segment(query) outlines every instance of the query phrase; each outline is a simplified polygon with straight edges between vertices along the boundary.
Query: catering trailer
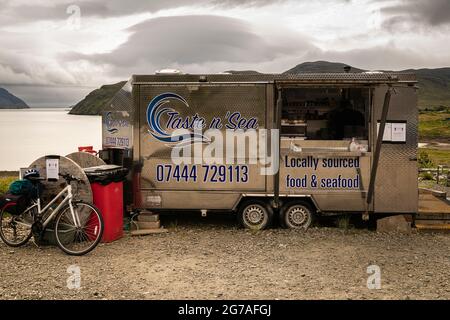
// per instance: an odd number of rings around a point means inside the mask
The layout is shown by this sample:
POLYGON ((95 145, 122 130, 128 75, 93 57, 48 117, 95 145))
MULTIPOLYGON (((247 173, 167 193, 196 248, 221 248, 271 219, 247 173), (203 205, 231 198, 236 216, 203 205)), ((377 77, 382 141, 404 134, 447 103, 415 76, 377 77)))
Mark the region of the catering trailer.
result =
POLYGON ((203 75, 175 74, 136 75, 116 94, 103 116, 103 158, 111 163, 123 165, 130 169, 125 198, 131 210, 149 209, 153 211, 196 210, 203 213, 215 211, 235 212, 244 226, 254 229, 264 229, 275 219, 279 219, 282 225, 292 228, 307 228, 316 216, 348 213, 361 214, 365 217, 401 214, 416 214, 418 207, 417 164, 418 120, 416 75, 407 73, 365 72, 361 73, 248 74, 207 74, 203 75))

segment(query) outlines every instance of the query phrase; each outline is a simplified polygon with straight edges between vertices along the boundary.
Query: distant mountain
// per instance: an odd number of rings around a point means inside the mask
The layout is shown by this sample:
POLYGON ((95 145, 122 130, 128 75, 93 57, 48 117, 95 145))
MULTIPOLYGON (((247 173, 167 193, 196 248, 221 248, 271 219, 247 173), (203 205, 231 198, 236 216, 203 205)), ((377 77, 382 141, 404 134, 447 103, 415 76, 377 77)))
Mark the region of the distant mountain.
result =
POLYGON ((4 88, 0 88, 0 109, 25 109, 30 107, 24 102, 24 101, 17 97, 12 94, 5 89, 4 88))
MULTIPOLYGON (((286 74, 310 73, 340 73, 344 72, 344 68, 348 65, 342 63, 338 63, 325 61, 317 61, 315 62, 305 62, 298 65, 293 68, 288 70, 283 73, 286 74)), ((354 73, 364 72, 365 70, 360 69, 352 67, 349 72, 354 73)))
POLYGON ((96 115, 100 114, 103 109, 107 106, 114 96, 126 83, 126 80, 115 84, 104 85, 97 89, 91 92, 82 100, 75 105, 68 114, 85 115, 96 115))
POLYGON ((419 81, 419 100, 418 104, 421 109, 427 108, 444 107, 450 107, 450 68, 441 68, 437 69, 432 69, 404 70, 416 73, 419 81))
POLYGON ((229 71, 225 71, 225 73, 229 73, 235 75, 253 75, 260 74, 262 73, 252 70, 241 70, 237 71, 235 70, 231 70, 229 71))

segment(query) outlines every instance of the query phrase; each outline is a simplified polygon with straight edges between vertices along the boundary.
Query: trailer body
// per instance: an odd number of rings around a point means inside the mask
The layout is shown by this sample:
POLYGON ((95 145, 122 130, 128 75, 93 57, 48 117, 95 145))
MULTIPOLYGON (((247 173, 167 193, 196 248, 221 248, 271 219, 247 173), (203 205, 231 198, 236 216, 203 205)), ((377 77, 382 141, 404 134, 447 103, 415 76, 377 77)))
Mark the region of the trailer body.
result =
POLYGON ((418 193, 417 184, 417 159, 418 119, 416 78, 414 74, 396 73, 325 73, 290 75, 230 75, 226 74, 208 75, 136 75, 116 94, 103 118, 103 148, 112 162, 124 165, 132 170, 127 186, 129 206, 140 209, 163 210, 236 210, 244 199, 260 198, 276 208, 289 199, 300 198, 308 199, 318 212, 325 214, 362 212, 396 214, 417 212, 418 193), (279 150, 270 150, 270 143, 264 146, 270 151, 279 153, 280 169, 275 175, 260 174, 266 166, 258 154, 225 155, 225 148, 222 162, 209 163, 202 153, 209 143, 201 143, 201 152, 193 156, 190 164, 174 164, 172 156, 174 144, 166 134, 177 128, 193 129, 196 123, 222 132, 233 131, 243 135, 249 129, 280 129, 279 150), (362 115, 365 123, 341 128, 345 138, 330 138, 335 132, 336 121, 332 119, 334 110, 346 103, 362 115), (379 126, 385 127, 382 144, 376 151, 379 126), (357 136, 359 150, 349 150, 352 136, 357 136), (388 91, 390 98, 387 105, 385 120, 382 114, 388 91), (232 157, 236 163, 226 163, 232 157), (373 192, 371 199, 367 201, 369 192, 373 192))

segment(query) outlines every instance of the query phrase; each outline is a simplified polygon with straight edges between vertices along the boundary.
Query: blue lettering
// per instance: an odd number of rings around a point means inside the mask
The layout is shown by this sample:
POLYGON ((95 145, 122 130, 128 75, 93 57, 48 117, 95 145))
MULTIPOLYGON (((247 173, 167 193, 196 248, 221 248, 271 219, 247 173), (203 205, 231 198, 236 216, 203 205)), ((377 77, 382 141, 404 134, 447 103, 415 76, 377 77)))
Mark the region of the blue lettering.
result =
POLYGON ((228 123, 226 126, 227 129, 232 129, 230 130, 239 129, 257 129, 258 127, 258 122, 256 118, 245 119, 247 118, 240 116, 242 115, 238 112, 233 112, 228 118, 228 123))

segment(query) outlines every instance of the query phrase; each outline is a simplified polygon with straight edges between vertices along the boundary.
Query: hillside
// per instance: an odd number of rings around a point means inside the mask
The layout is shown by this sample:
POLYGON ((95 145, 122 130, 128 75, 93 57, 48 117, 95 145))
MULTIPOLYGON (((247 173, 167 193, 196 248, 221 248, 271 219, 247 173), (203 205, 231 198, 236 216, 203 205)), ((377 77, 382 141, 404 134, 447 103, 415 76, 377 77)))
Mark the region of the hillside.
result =
MULTIPOLYGON (((305 62, 298 65, 293 68, 288 70, 283 73, 286 74, 310 73, 340 73, 344 72, 344 67, 349 66, 343 63, 339 63, 324 61, 317 61, 315 62, 305 62)), ((353 67, 350 70, 351 73, 356 73, 366 71, 364 70, 353 67)))
POLYGON ((429 111, 421 110, 419 114, 419 141, 424 142, 440 142, 450 144, 450 107, 440 111, 429 111))
POLYGON ((421 109, 427 108, 446 107, 450 107, 450 68, 441 68, 437 69, 430 69, 408 70, 404 71, 411 71, 416 73, 419 81, 419 100, 418 104, 421 109))
POLYGON ((104 85, 97 89, 91 92, 82 100, 75 105, 68 114, 87 115, 95 115, 100 114, 103 108, 108 105, 108 104, 114 96, 126 83, 126 80, 118 83, 109 85, 104 85))
POLYGON ((24 102, 24 101, 10 93, 10 92, 3 88, 0 88, 0 109, 25 109, 30 107, 24 102))
POLYGON ((225 73, 227 73, 235 75, 249 75, 262 74, 258 72, 253 70, 237 70, 239 71, 233 70, 225 71, 225 73))

